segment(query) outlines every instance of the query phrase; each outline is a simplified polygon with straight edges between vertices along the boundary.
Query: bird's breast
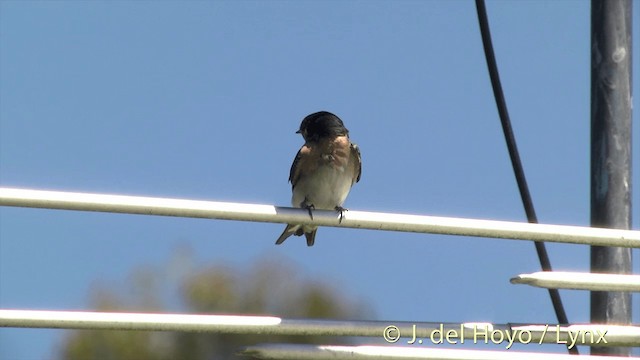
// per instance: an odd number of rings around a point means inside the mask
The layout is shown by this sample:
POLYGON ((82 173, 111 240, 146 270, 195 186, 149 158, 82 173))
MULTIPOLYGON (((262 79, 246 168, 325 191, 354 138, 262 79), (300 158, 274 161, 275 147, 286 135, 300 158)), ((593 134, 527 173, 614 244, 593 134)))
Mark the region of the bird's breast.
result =
POLYGON ((314 165, 300 175, 294 187, 292 203, 297 206, 306 199, 318 209, 333 209, 337 206, 342 206, 351 188, 354 175, 350 172, 354 167, 349 163, 351 158, 350 154, 351 148, 347 137, 339 137, 329 142, 320 143, 310 147, 309 159, 314 165))

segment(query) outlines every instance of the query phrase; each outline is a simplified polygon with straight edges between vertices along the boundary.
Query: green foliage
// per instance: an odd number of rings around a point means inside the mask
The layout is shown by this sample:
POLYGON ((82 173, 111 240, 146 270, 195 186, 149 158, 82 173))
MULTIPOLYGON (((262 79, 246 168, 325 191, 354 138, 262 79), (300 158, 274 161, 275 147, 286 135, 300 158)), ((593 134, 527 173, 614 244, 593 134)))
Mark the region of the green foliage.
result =
MULTIPOLYGON (((203 268, 195 268, 190 258, 181 253, 166 266, 140 268, 133 271, 123 286, 98 286, 91 293, 91 306, 99 311, 175 312, 176 305, 170 306, 162 305, 166 302, 179 304, 180 312, 204 314, 235 314, 272 315, 290 318, 318 318, 351 319, 366 315, 359 304, 347 300, 333 287, 321 281, 303 279, 298 275, 302 272, 298 267, 279 260, 262 260, 245 271, 222 265, 203 268)), ((348 339, 321 337, 249 335, 179 332, 125 331, 99 331, 79 330, 70 332, 63 342, 58 358, 68 360, 129 360, 150 360, 183 359, 187 360, 236 359, 235 353, 244 346, 267 342, 348 344, 348 339)))

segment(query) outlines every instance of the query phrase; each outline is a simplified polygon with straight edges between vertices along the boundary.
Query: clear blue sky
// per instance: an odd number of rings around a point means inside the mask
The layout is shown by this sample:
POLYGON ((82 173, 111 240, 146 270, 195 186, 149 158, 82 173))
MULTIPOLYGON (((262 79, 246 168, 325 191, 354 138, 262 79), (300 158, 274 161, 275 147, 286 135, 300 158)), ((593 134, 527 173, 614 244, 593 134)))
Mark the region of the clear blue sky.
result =
MULTIPOLYGON (((363 176, 344 205, 350 209, 520 221, 525 219, 499 124, 481 44, 473 1, 268 1, 262 2, 174 1, 0 1, 0 186, 289 205, 288 168, 303 139, 295 133, 303 116, 324 109, 340 115, 363 153, 363 176)), ((309 277, 319 277, 370 303, 378 319, 421 321, 556 322, 546 290, 508 284, 511 276, 540 269, 531 242, 330 228, 319 229, 315 247, 308 249, 301 238, 292 238, 279 248, 273 244, 284 225, 12 208, 0 208, 0 308, 88 310, 88 292, 97 281, 120 282, 135 265, 166 263, 176 248, 191 246, 200 264, 226 262, 242 268, 262 257, 293 259, 309 277)), ((488 1, 487 6, 499 66, 517 141, 541 223, 589 225, 590 13, 588 1, 488 1)), ((42 359, 54 352, 63 333, 58 330, 1 329, 0 359, 42 359)), ((548 244, 552 263, 557 270, 589 271, 589 247, 548 244)), ((561 291, 571 323, 589 322, 589 293, 561 291)), ((634 101, 634 229, 640 224, 638 95, 634 101)), ((640 3, 634 2, 634 59, 640 59, 640 3)), ((640 297, 634 296, 634 323, 640 323, 640 297)), ((640 68, 635 68, 633 83, 638 94, 640 68)), ((634 272, 640 274, 640 260, 636 249, 634 272)))

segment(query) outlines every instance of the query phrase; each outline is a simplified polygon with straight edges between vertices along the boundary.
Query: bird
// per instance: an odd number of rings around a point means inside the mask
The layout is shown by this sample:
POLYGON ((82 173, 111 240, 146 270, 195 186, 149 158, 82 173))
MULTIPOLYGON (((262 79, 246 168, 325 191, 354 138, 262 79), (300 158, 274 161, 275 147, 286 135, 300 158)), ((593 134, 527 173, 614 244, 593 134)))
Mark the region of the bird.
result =
MULTIPOLYGON (((340 118, 331 112, 325 111, 319 111, 306 116, 302 121, 299 129, 296 133, 301 134, 305 142, 296 155, 290 170, 289 181, 292 186, 292 207, 307 209, 312 220, 313 218, 312 209, 333 210, 339 211, 341 221, 345 210, 342 206, 353 185, 360 180, 362 169, 361 155, 358 146, 349 140, 349 132, 340 118)), ((288 224, 276 242, 278 246, 292 235, 300 236, 304 234, 309 247, 314 245, 316 233, 318 227, 313 225, 293 224, 288 224)))

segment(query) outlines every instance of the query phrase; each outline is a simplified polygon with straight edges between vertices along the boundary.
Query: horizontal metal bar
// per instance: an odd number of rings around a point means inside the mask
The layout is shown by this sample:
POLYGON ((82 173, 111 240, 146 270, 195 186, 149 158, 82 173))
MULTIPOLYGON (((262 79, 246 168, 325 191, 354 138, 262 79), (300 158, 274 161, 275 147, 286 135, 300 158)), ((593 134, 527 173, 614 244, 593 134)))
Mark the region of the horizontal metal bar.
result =
POLYGON ((640 275, 607 274, 597 273, 561 272, 554 271, 552 272, 537 272, 530 274, 521 274, 511 279, 511 283, 516 284, 523 284, 545 288, 568 289, 598 291, 617 291, 640 292, 640 275))
MULTIPOLYGON (((242 354, 262 359, 330 360, 356 359, 367 360, 371 359, 434 360, 510 360, 514 359, 523 360, 574 360, 578 357, 593 360, 610 360, 612 357, 600 356, 572 355, 543 353, 503 351, 487 351, 431 348, 417 346, 413 347, 405 346, 373 346, 369 345, 357 346, 336 346, 280 344, 266 344, 247 347, 242 354)), ((639 359, 636 357, 628 357, 624 359, 639 359)))
POLYGON ((0 188, 0 206, 11 206, 56 209, 186 217, 281 223, 301 223, 325 226, 456 235, 554 242, 640 248, 640 231, 608 229, 572 226, 535 224, 526 223, 385 213, 356 211, 346 211, 341 222, 336 211, 314 210, 312 221, 306 210, 266 205, 131 196, 33 190, 8 188, 0 188))
POLYGON ((609 345, 640 346, 640 326, 594 325, 571 325, 567 326, 549 325, 470 323, 453 323, 386 321, 346 321, 330 320, 286 319, 270 316, 212 315, 133 313, 20 310, 0 310, 0 327, 121 330, 173 331, 251 334, 321 336, 350 336, 375 337, 396 344, 410 344, 422 342, 437 343, 439 339, 446 343, 470 341, 471 342, 506 343, 505 347, 515 342, 536 344, 541 343, 590 345, 599 340, 599 345, 605 346, 609 345))

